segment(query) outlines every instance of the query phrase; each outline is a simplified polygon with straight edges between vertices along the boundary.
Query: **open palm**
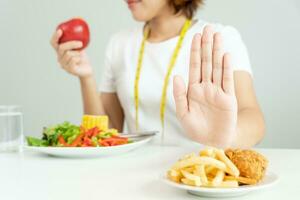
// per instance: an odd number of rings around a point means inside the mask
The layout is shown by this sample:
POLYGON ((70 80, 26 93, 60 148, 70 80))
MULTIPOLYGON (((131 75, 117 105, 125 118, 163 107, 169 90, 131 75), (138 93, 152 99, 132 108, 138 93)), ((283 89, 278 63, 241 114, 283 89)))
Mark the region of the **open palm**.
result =
POLYGON ((233 71, 231 63, 231 59, 229 54, 224 54, 222 50, 222 40, 220 32, 213 34, 212 27, 206 26, 203 32, 203 36, 196 34, 193 40, 191 51, 188 89, 186 90, 185 85, 181 77, 176 76, 174 79, 174 95, 176 106, 177 117, 188 136, 200 143, 208 145, 223 147, 231 145, 236 133, 237 115, 237 103, 234 90, 234 86, 233 71))

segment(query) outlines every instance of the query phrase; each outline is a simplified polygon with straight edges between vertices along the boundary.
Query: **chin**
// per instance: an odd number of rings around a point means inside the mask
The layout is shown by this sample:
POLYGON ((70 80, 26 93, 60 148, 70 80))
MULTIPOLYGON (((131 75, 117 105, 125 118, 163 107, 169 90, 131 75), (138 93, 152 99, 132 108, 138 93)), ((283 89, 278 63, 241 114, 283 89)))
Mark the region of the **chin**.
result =
POLYGON ((139 22, 146 22, 150 20, 151 20, 152 17, 148 16, 144 13, 140 13, 132 12, 132 16, 134 19, 135 20, 139 22))

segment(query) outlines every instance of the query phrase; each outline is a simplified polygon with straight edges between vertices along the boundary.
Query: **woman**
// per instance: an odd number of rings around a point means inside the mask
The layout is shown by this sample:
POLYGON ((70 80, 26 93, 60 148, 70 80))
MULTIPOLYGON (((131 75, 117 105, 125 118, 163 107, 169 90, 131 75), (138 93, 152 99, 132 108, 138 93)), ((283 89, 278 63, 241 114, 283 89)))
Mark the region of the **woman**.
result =
POLYGON ((124 121, 130 131, 141 130, 163 130, 161 134, 164 138, 164 142, 169 144, 186 142, 188 137, 198 143, 220 147, 249 147, 258 143, 264 135, 264 123, 263 116, 256 99, 252 81, 252 74, 249 60, 245 46, 239 34, 236 29, 218 24, 210 24, 204 21, 193 19, 194 13, 204 0, 127 0, 126 2, 135 20, 145 22, 143 26, 123 31, 113 36, 110 41, 107 50, 105 60, 105 68, 99 94, 91 65, 85 52, 71 50, 81 47, 81 41, 72 41, 59 45, 58 41, 62 33, 61 29, 54 33, 51 42, 57 53, 59 62, 62 68, 80 79, 85 114, 102 115, 109 115, 111 125, 122 132, 124 121), (188 83, 186 88, 184 81, 188 83))

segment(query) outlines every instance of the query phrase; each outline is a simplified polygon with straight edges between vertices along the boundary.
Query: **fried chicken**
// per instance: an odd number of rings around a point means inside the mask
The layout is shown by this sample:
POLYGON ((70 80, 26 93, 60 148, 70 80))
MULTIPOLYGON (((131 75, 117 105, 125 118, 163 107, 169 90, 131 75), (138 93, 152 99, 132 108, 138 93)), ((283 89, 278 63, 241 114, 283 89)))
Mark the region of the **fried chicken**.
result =
POLYGON ((226 156, 234 163, 239 170, 240 172, 240 176, 256 180, 256 182, 258 182, 263 179, 264 176, 268 165, 268 160, 262 155, 255 151, 251 150, 231 149, 229 149, 225 151, 226 156))

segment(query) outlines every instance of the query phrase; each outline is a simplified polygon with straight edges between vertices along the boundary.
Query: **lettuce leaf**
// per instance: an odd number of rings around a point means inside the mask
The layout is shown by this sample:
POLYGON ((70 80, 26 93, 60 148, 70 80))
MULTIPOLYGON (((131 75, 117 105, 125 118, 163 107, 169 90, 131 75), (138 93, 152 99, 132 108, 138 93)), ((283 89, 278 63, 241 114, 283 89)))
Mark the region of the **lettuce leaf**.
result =
POLYGON ((48 127, 43 128, 43 136, 41 140, 36 138, 30 137, 27 138, 27 141, 28 145, 33 146, 59 146, 58 141, 58 135, 62 135, 67 142, 67 143, 71 144, 76 137, 80 134, 80 127, 70 123, 71 122, 65 122, 60 124, 48 127))
POLYGON ((30 136, 26 137, 27 142, 29 146, 37 146, 44 147, 49 145, 47 141, 45 140, 32 137, 28 137, 30 136))

